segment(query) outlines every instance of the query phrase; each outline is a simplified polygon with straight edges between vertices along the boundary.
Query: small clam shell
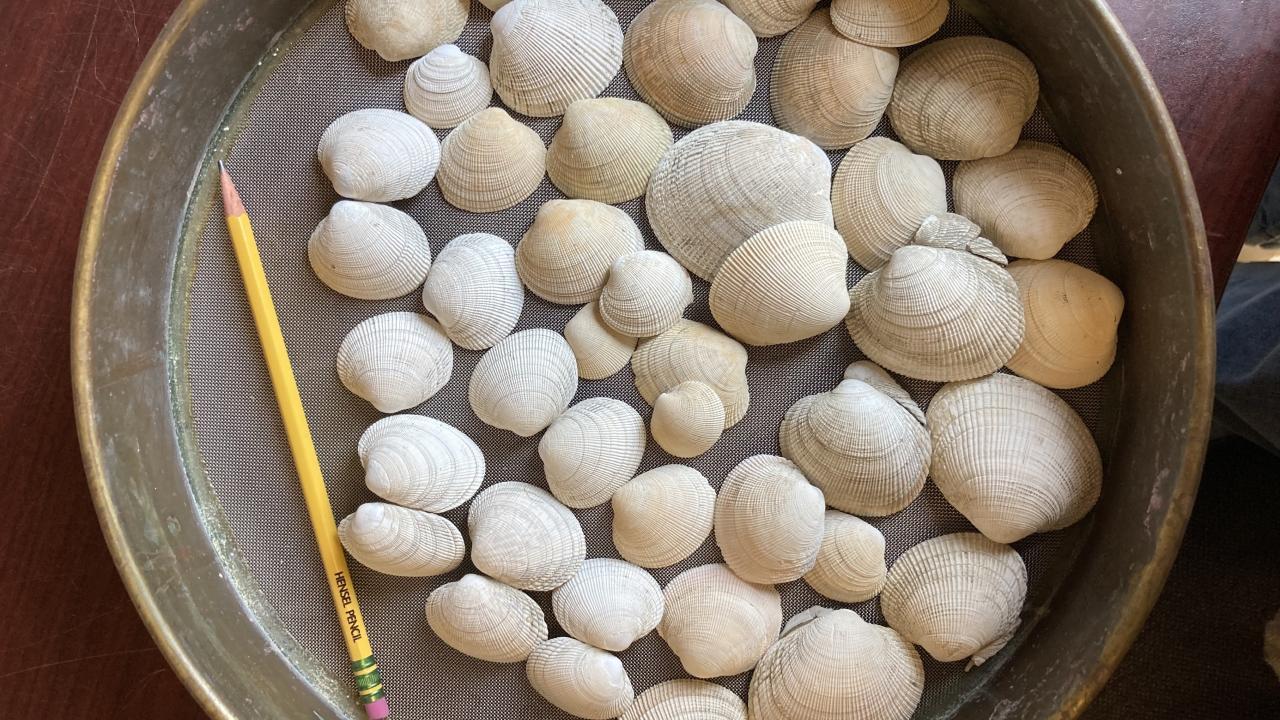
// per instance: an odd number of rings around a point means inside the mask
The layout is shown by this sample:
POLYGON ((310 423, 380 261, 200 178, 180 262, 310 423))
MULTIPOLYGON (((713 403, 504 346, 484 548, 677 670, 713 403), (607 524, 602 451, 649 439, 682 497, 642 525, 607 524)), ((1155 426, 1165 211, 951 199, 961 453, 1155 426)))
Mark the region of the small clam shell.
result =
POLYGON ((739 577, 754 583, 780 583, 798 579, 813 568, 822 542, 825 505, 822 491, 809 483, 799 469, 786 458, 768 455, 757 455, 744 460, 728 473, 717 497, 714 518, 716 540, 726 562, 739 577))
POLYGON ((608 502, 614 491, 634 477, 647 443, 644 421, 636 411, 623 401, 608 397, 597 397, 583 400, 567 410, 554 421, 544 434, 538 445, 538 453, 544 464, 545 475, 552 494, 568 507, 580 509, 592 507, 608 502))
POLYGON ((723 5, 713 0, 658 0, 643 9, 631 23, 625 35, 623 51, 624 67, 632 85, 640 96, 670 122, 685 127, 695 127, 736 116, 745 108, 756 88, 755 57, 759 44, 750 27, 723 5))
POLYGON ((809 140, 773 127, 746 121, 726 121, 695 130, 673 145, 656 167, 646 195, 646 212, 653 230, 667 251, 695 275, 710 280, 730 252, 756 233, 779 223, 795 220, 809 220, 833 226, 830 198, 831 165, 825 153, 809 140))
POLYGON ((549 145, 546 159, 548 175, 553 183, 569 197, 616 203, 635 199, 643 195, 656 164, 673 142, 671 129, 659 114, 644 103, 617 98, 596 98, 574 101, 565 112, 562 124, 549 145))
POLYGON ((472 657, 496 663, 510 663, 524 661, 539 643, 547 639, 548 632, 543 611, 535 601, 523 592, 478 574, 467 574, 457 581, 443 585, 431 592, 426 603, 426 617, 428 625, 450 647, 472 657))
POLYGON ((348 390, 366 400, 383 413, 395 413, 414 407, 431 397, 449 381, 453 367, 452 345, 436 321, 422 314, 407 312, 392 312, 372 317, 356 325, 344 338, 337 351, 336 369, 339 379, 348 390))
POLYGON ((961 215, 948 212, 926 217, 920 224, 916 231, 913 243, 917 245, 962 251, 986 259, 1003 267, 1008 265, 1008 258, 986 238, 980 236, 981 230, 976 224, 961 215))
POLYGON ((612 10, 599 0, 513 0, 496 11, 491 22, 493 41, 490 63, 494 88, 509 107, 524 115, 542 117, 561 115, 573 101, 595 97, 610 83, 622 65, 623 34, 618 19, 612 10))
POLYGON ((753 720, 845 720, 851 718, 886 720, 905 720, 911 717, 921 698, 925 679, 922 663, 913 646, 892 629, 867 623, 851 610, 841 609, 813 615, 812 619, 791 628, 764 655, 752 677, 748 697, 749 717, 753 720))
POLYGON ((410 65, 406 74, 403 96, 407 112, 433 128, 442 129, 454 127, 489 106, 493 93, 488 69, 484 62, 461 51, 456 45, 446 44, 436 48, 410 65))
POLYGON ((820 334, 838 325, 848 312, 850 301, 846 280, 848 259, 841 236, 826 224, 809 221, 792 221, 773 226, 753 235, 726 257, 711 285, 708 303, 717 323, 728 333, 745 343, 758 346, 792 342, 820 334))
POLYGON ((923 426, 926 421, 926 417, 924 412, 905 389, 900 385, 882 368, 871 361, 861 360, 850 364, 846 369, 843 375, 843 380, 859 380, 890 397, 915 418, 923 426))
POLYGON ((831 7, 832 20, 841 34, 860 43, 881 47, 902 47, 919 43, 936 33, 947 16, 949 8, 949 0, 833 0, 831 7))
POLYGON ((644 249, 644 239, 631 217, 618 208, 591 200, 552 200, 543 204, 516 249, 516 263, 521 279, 532 292, 550 302, 562 304, 588 303, 599 297, 612 265, 617 258, 644 249))
POLYGON ((886 576, 885 551, 885 538, 881 532, 866 522, 854 516, 829 509, 825 514, 823 539, 814 568, 804 575, 803 579, 817 592, 836 601, 849 603, 865 601, 879 594, 884 585, 886 576))
POLYGON ((700 680, 677 679, 654 685, 639 695, 627 711, 622 714, 620 720, 747 720, 747 709, 745 703, 732 691, 720 685, 700 680))
POLYGON ((539 644, 527 658, 526 673, 531 686, 552 705, 574 716, 591 720, 605 720, 618 717, 630 706, 635 696, 631 681, 621 661, 613 655, 570 638, 560 637, 547 640, 539 644))
POLYGON ((338 533, 343 546, 360 563, 376 571, 391 575, 417 577, 432 576, 450 572, 460 564, 465 554, 465 544, 456 526, 448 520, 437 515, 386 503, 364 503, 353 513, 342 520, 338 527, 338 533))
POLYGON ((855 42, 837 33, 827 8, 814 13, 783 41, 773 65, 770 90, 771 109, 779 127, 811 139, 819 146, 828 150, 846 148, 870 135, 878 125, 890 100, 899 63, 897 51, 855 42))
POLYGON ((572 512, 544 490, 523 482, 507 481, 490 486, 476 497, 469 508, 468 529, 472 544, 471 558, 477 569, 502 582, 522 590, 549 591, 559 587, 575 575, 585 559, 585 539, 579 522, 572 512))
POLYGON ((460 36, 469 12, 469 2, 465 0, 347 0, 345 11, 346 22, 351 35, 363 46, 375 51, 385 60, 394 62, 419 57, 442 43, 450 43, 460 36))
POLYGON ((613 519, 612 533, 614 545, 624 558, 640 567, 657 568, 673 565, 692 555, 705 541, 712 531, 715 499, 715 492, 701 472, 685 466, 672 464, 653 469, 636 477, 615 492, 612 499, 613 519))
POLYGON ((783 34, 797 27, 809 16, 818 0, 726 0, 725 5, 747 24, 758 37, 771 37, 783 34))
POLYGON ((317 277, 335 291, 357 299, 382 300, 403 296, 421 285, 431 265, 431 252, 425 233, 409 215, 387 205, 344 200, 336 203, 311 234, 308 246, 308 260, 317 277))
POLYGON ((685 671, 697 678, 710 678, 740 674, 753 668, 778 636, 782 621, 780 596, 772 586, 750 583, 738 577, 725 564, 709 564, 686 570, 674 578, 664 589, 665 612, 657 630, 680 660, 685 671))
POLYGON ((971 160, 1002 155, 1014 147, 1025 124, 1035 109, 1039 94, 1038 77, 1034 66, 1025 55, 1010 45, 988 37, 962 36, 934 42, 912 54, 902 63, 888 114, 892 127, 911 150, 942 160, 971 160))
POLYGON ((644 399, 652 405, 660 394, 686 381, 695 380, 709 385, 720 398, 724 407, 726 428, 736 424, 745 414, 750 401, 750 396, 745 371, 748 356, 744 347, 736 341, 708 326, 691 320, 681 319, 672 328, 661 334, 640 343, 631 361, 637 387, 644 399))
POLYGON ((957 533, 931 538, 910 548, 893 564, 881 598, 881 606, 886 622, 909 641, 920 645, 939 662, 950 662, 971 658, 971 666, 980 665, 1001 650, 1016 632, 1027 590, 1027 571, 1023 560, 1013 548, 992 541, 978 533, 957 533))
POLYGON ((832 201, 836 229, 842 234, 849 253, 856 262, 869 270, 875 270, 884 264, 897 248, 910 244, 923 219, 947 211, 946 179, 938 162, 927 156, 913 154, 906 146, 884 137, 872 137, 856 144, 841 161, 833 182, 832 201))
POLYGON ((490 349, 477 364, 468 385, 468 398, 474 412, 483 422, 497 428, 509 430, 523 437, 529 437, 544 429, 566 410, 577 390, 577 364, 570 346, 558 333, 545 329, 537 328, 522 331, 509 336, 490 349))
POLYGON ((1057 146, 1033 141, 1022 141, 1005 155, 961 163, 955 173, 953 187, 956 212, 965 215, 982 227, 986 235, 1007 255, 1033 259, 1047 259, 1057 254, 1066 243, 1087 227, 1098 205, 1098 192, 1092 176, 1079 160, 1057 146))
POLYGON ((693 301, 692 284, 688 272, 671 256, 658 251, 642 250, 618 258, 612 265, 600 297, 599 306, 602 320, 619 333, 634 337, 648 337, 658 335, 674 325, 693 301))
POLYGON ((463 210, 478 213, 496 212, 517 204, 529 197, 541 182, 545 171, 545 148, 540 137, 529 127, 513 119, 502 108, 488 108, 477 113, 463 122, 445 138, 442 148, 438 182, 443 197, 451 204, 463 210))
POLYGON ((597 303, 593 301, 584 305, 565 326, 564 335, 575 356, 579 376, 585 379, 596 380, 611 376, 623 369, 630 361, 636 346, 636 338, 622 335, 606 325, 600 316, 597 303))
POLYGON ((587 559, 576 575, 552 593, 553 614, 568 634, 581 641, 601 649, 618 652, 624 650, 656 628, 663 615, 664 601, 661 588, 648 572, 628 562, 606 558, 587 559))
POLYGON ((322 134, 318 148, 319 161, 337 193, 346 198, 375 202, 387 202, 411 197, 422 191, 432 180, 440 163, 441 145, 432 130, 420 121, 408 114, 387 109, 374 108, 353 111, 335 119, 322 134))
POLYGON ((487 349, 508 336, 518 321, 524 305, 524 290, 516 271, 513 247, 505 239, 485 233, 473 233, 454 238, 441 250, 423 287, 422 298, 424 307, 438 319, 450 339, 461 347, 471 350, 487 349))
POLYGON ((1069 262, 1052 259, 1048 260, 1021 260, 1011 263, 1008 269, 1018 286, 1026 318, 1026 333, 1018 350, 1008 362, 1008 367, 1019 375, 1050 388, 1075 388, 1093 383, 1105 375, 1116 357, 1117 329, 1124 307, 1124 296, 1116 285, 1101 275, 1069 262))
POLYGON ((486 466, 483 453, 469 437, 451 425, 429 417, 405 414, 384 418, 371 425, 360 437, 357 448, 361 462, 365 469, 365 483, 372 492, 391 502, 429 512, 442 512, 458 507, 474 495, 484 480, 486 466))
POLYGON ((654 403, 651 421, 651 431, 655 440, 665 451, 674 456, 684 458, 696 457, 706 452, 720 439, 725 426, 725 412, 723 404, 713 388, 699 381, 685 381, 662 393, 654 403))

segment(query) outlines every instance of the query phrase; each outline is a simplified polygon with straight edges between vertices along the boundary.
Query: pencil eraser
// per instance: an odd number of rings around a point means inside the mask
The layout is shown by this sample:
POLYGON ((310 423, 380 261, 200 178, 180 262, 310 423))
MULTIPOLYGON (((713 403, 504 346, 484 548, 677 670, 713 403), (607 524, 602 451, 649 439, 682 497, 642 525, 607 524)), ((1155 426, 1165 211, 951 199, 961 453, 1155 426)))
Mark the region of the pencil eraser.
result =
POLYGON ((364 707, 370 720, 383 720, 389 717, 389 706, 385 697, 373 702, 365 705, 364 707))

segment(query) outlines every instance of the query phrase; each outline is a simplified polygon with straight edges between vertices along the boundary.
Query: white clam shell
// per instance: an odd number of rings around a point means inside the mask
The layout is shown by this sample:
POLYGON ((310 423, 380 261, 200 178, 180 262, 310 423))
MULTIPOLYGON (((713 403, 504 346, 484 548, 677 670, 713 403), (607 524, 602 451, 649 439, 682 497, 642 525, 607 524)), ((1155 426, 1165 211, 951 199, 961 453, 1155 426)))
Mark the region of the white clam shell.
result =
POLYGON ((438 319, 450 339, 459 346, 471 350, 483 350, 491 347, 509 335, 519 320, 524 304, 524 290, 516 271, 513 247, 505 239, 485 233, 473 233, 454 238, 439 253, 423 287, 422 298, 424 307, 438 319))
POLYGON ((747 24, 758 37, 771 37, 788 32, 800 25, 810 15, 818 1, 815 0, 726 0, 725 5, 747 24))
POLYGON ((447 136, 442 144, 438 181, 444 199, 459 209, 477 213, 495 212, 514 206, 529 197, 541 182, 545 172, 545 148, 540 137, 529 127, 513 119, 502 108, 486 108, 466 119, 447 136))
POLYGON ((747 705, 732 691, 720 685, 700 680, 676 679, 657 684, 641 693, 627 711, 622 714, 620 720, 747 720, 747 705))
POLYGON ((635 696, 633 686, 621 661, 613 655, 570 638, 560 637, 547 640, 539 644, 527 658, 526 672, 530 685, 551 704, 573 716, 590 720, 605 720, 618 717, 630 706, 635 696))
POLYGON ((420 577, 438 575, 452 571, 460 564, 465 554, 465 544, 459 531, 451 521, 430 513, 385 503, 365 503, 338 524, 338 536, 349 554, 366 567, 390 575, 420 577))
POLYGON ((926 423, 926 416, 924 412, 905 389, 887 372, 882 368, 869 360, 860 360, 849 364, 843 374, 842 380, 859 380, 886 395, 895 401, 922 425, 926 423))
POLYGON ((749 583, 735 575, 725 564, 709 564, 686 570, 674 578, 664 589, 665 612, 657 631, 680 659, 685 671, 697 678, 710 678, 740 674, 753 668, 778 636, 782 621, 780 596, 772 586, 749 583))
POLYGON ((486 488, 472 501, 468 516, 468 530, 472 543, 471 559, 477 569, 499 581, 523 590, 546 591, 556 589, 575 575, 585 559, 585 540, 581 527, 573 513, 545 491, 528 483, 507 481, 486 488))
POLYGON ((446 44, 437 47, 411 64, 407 70, 404 87, 404 100, 407 111, 432 128, 443 129, 454 127, 490 105, 493 92, 488 69, 484 62, 461 51, 456 45, 446 44))
POLYGON ((534 435, 548 426, 567 409, 577 389, 577 364, 572 351, 564 338, 552 331, 541 328, 526 330, 510 335, 488 351, 477 364, 468 385, 468 398, 474 412, 483 422, 497 428, 509 430, 523 437, 534 435))
POLYGON ((832 19, 839 32, 852 40, 872 46, 887 47, 901 47, 920 43, 936 33, 948 15, 949 0, 833 0, 831 7, 832 19))
POLYGON ((748 357, 745 348, 735 340, 706 325, 682 318, 672 328, 657 336, 641 342, 631 360, 636 385, 643 398, 652 405, 660 394, 686 381, 695 380, 709 385, 720 398, 724 407, 726 428, 736 424, 745 414, 751 400, 745 370, 748 357))
POLYGON ((365 471, 365 483, 372 492, 391 502, 429 512, 442 512, 458 507, 475 494, 485 478, 485 458, 477 445, 461 431, 439 420, 419 415, 396 415, 376 421, 360 437, 356 448, 365 471))
POLYGON ((538 445, 538 453, 543 462, 548 486, 555 497, 569 507, 579 509, 592 507, 608 502, 614 491, 633 478, 643 456, 647 440, 644 422, 638 413, 625 402, 609 397, 597 397, 583 400, 570 408, 556 419, 545 432, 538 445))
POLYGON ((548 631, 543 611, 535 601, 523 592, 478 574, 467 574, 457 581, 443 585, 431 592, 426 603, 426 621, 437 636, 452 648, 472 657, 496 663, 510 663, 524 661, 539 643, 547 639, 548 631))
POLYGON ((633 564, 648 568, 659 568, 673 565, 689 557, 704 543, 712 531, 715 499, 715 492, 705 477, 693 468, 674 464, 659 467, 637 476, 614 493, 611 503, 613 512, 612 536, 615 547, 622 556, 633 564))
POLYGON ((543 204, 516 249, 516 265, 521 278, 530 291, 548 301, 561 304, 576 304, 589 302, 598 298, 604 286, 611 266, 618 257, 643 250, 645 241, 631 217, 618 208, 591 200, 552 200, 543 204))
POLYGON ((584 379, 596 380, 611 376, 623 369, 630 361, 637 343, 636 338, 622 335, 606 325, 600 316, 597 301, 585 304, 564 327, 564 335, 575 356, 579 376, 584 379))
POLYGON ((551 593, 554 617, 570 636, 600 649, 618 652, 624 650, 656 628, 663 615, 664 601, 661 588, 648 572, 628 562, 607 558, 586 559, 577 575, 551 593))
POLYGON ((617 203, 635 199, 643 195, 653 171, 661 157, 674 141, 671 129, 658 113, 644 103, 618 98, 596 98, 575 101, 567 108, 561 125, 549 145, 546 160, 549 179, 568 197, 594 200, 606 203, 617 203))
POLYGON ((880 593, 886 580, 885 538, 879 530, 857 517, 829 509, 825 514, 823 540, 814 567, 802 578, 816 591, 832 600, 849 603, 865 601, 880 593))
POLYGON ((440 163, 441 149, 440 143, 430 128, 409 114, 386 109, 374 108, 353 111, 334 120, 322 134, 317 152, 322 168, 338 194, 350 199, 374 202, 387 202, 411 197, 422 191, 432 180, 440 163))
POLYGON ((813 568, 822 542, 825 505, 822 491, 809 483, 793 463, 779 456, 757 455, 745 459, 728 473, 717 496, 714 519, 716 541, 728 565, 740 577, 753 583, 780 583, 798 579, 813 568))
POLYGON ((319 279, 332 289, 347 296, 367 300, 383 300, 403 296, 421 285, 431 265, 431 252, 425 233, 410 216, 392 207, 373 203, 343 200, 335 204, 311 234, 308 245, 308 261, 319 279))
POLYGON ((723 404, 713 388, 699 381, 685 381, 662 393, 654 403, 650 426, 654 439, 668 454, 682 458, 696 457, 708 451, 721 438, 725 425, 725 412, 723 404))
POLYGON ((347 0, 345 8, 346 23, 351 34, 361 45, 375 51, 385 60, 394 62, 419 57, 442 43, 450 43, 460 36, 469 13, 469 2, 465 0, 347 0))
POLYGON ((744 121, 725 121, 696 130, 674 144, 655 168, 646 196, 646 214, 655 233, 668 252, 695 275, 710 280, 728 254, 754 234, 769 227, 792 220, 809 220, 833 226, 830 198, 831 164, 825 153, 807 139, 767 125, 744 121))
POLYGON ((660 334, 674 325, 693 301, 692 282, 687 271, 671 256, 657 251, 643 250, 617 258, 611 268, 599 300, 600 314, 605 323, 621 334, 637 337, 648 337, 660 334))
POLYGON ((453 367, 453 347, 436 321, 422 314, 407 312, 391 312, 372 317, 356 325, 344 338, 337 351, 336 369, 339 379, 348 390, 366 400, 383 413, 396 413, 416 406, 434 395, 450 380, 453 367))

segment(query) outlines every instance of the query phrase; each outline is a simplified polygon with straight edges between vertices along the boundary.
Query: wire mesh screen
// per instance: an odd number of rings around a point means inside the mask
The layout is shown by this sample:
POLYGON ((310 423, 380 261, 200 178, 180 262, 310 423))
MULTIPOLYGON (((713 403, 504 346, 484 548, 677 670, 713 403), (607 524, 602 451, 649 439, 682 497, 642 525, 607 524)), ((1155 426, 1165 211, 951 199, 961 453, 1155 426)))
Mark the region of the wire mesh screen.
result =
MULTIPOLYGON (((340 385, 333 366, 337 347, 349 329, 370 316, 394 310, 423 311, 417 292, 392 301, 370 302, 343 297, 321 284, 307 265, 306 244, 310 233, 337 198, 315 159, 318 138, 332 120, 348 111, 369 107, 402 108, 402 81, 408 62, 387 63, 351 40, 337 2, 291 45, 255 97, 226 157, 249 208, 337 517, 375 498, 365 487, 355 447, 361 432, 382 415, 340 385)), ((188 294, 189 327, 183 357, 200 460, 233 533, 233 540, 267 601, 296 640, 342 683, 348 663, 225 226, 216 215, 193 232, 197 267, 188 294)), ((466 561, 455 573, 435 578, 396 578, 351 564, 383 675, 399 716, 459 720, 569 717, 541 699, 526 683, 522 664, 500 665, 467 658, 439 641, 426 625, 423 608, 430 591, 474 569, 466 561)), ((729 469, 751 454, 778 452, 777 433, 782 414, 799 398, 834 388, 847 364, 862 357, 841 325, 809 341, 749 350, 750 410, 709 453, 687 462, 719 486, 729 469)), ((514 478, 546 487, 534 437, 524 438, 481 424, 466 401, 466 384, 481 353, 456 348, 452 380, 442 391, 412 411, 444 420, 470 435, 486 453, 487 485, 514 478)), ((484 231, 517 243, 543 202, 564 196, 546 180, 531 197, 513 208, 494 214, 471 214, 446 204, 434 183, 416 198, 394 204, 422 224, 435 255, 458 234, 484 231)), ((869 520, 886 536, 888 561, 929 536, 972 528, 931 484, 907 509, 890 517, 869 520)), ((1079 540, 1080 528, 1035 536, 1016 545, 1029 569, 1031 589, 1025 619, 1040 613, 1079 540)), ((936 717, 998 670, 999 659, 966 675, 962 663, 939 664, 923 653, 928 680, 918 716, 936 717)), ((684 676, 676 656, 652 633, 620 655, 638 692, 666 680, 684 676)), ((647 420, 652 411, 638 394, 629 368, 606 380, 580 382, 576 399, 607 395, 629 402, 647 420)), ((740 118, 772 124, 768 100, 770 70, 781 38, 761 40, 757 58, 758 90, 740 118)), ((587 537, 589 557, 617 557, 610 538, 611 510, 608 504, 577 513, 587 537)), ((544 326, 560 332, 578 307, 551 305, 528 293, 518 329, 544 326)), ((458 46, 488 60, 490 12, 476 2, 458 46)), ((799 581, 780 586, 786 617, 813 605, 836 606, 799 581)), ((687 568, 721 559, 713 538, 684 563, 652 572, 662 585, 687 568)), ((1095 428, 1103 392, 1095 386, 1063 395, 1095 428)), ((1060 256, 1096 268, 1088 232, 1067 245, 1060 256)), ((642 199, 619 205, 636 220, 650 248, 662 249, 647 224, 642 199)), ((953 11, 939 37, 983 32, 973 20, 953 11)), ((706 304, 708 285, 695 279, 696 301, 685 316, 714 325, 706 304)), ((642 0, 610 1, 624 28, 647 3, 642 0)), ((528 118, 513 113, 549 142, 561 120, 528 118)), ((1053 132, 1038 113, 1025 129, 1025 137, 1053 142, 1053 132)), ((621 71, 603 95, 639 99, 621 71)), ((677 461, 650 443, 640 471, 677 461)), ((882 622, 877 599, 850 606, 870 622, 882 622)), ((937 384, 905 381, 917 401, 926 403, 937 384)), ((745 696, 748 674, 716 680, 745 696)), ((561 633, 550 613, 549 593, 533 593, 546 610, 553 636, 561 633)), ((466 505, 445 514, 465 529, 466 505)), ((851 285, 864 271, 850 262, 851 285)), ((876 134, 892 134, 885 121, 876 134)), ((845 153, 832 152, 833 167, 845 153)), ((949 177, 955 163, 943 163, 949 177)))

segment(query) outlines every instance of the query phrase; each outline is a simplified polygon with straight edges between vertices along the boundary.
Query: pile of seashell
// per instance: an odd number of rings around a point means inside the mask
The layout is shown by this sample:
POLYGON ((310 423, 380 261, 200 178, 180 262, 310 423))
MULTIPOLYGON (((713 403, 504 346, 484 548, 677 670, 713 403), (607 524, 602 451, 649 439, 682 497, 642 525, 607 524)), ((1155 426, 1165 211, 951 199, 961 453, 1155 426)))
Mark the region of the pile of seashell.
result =
POLYGON ((1024 561, 1008 543, 1079 522, 1100 496, 1100 453, 1082 419, 1049 388, 1077 388, 1099 380, 1113 363, 1124 296, 1110 280, 1053 256, 1090 222, 1099 198, 1082 163, 1055 146, 1018 140, 1040 94, 1035 67, 1017 48, 986 37, 957 37, 925 45, 900 62, 897 49, 935 34, 948 12, 947 0, 836 0, 815 12, 813 0, 656 0, 626 30, 601 0, 494 0, 489 65, 453 46, 469 10, 465 0, 348 0, 351 35, 389 60, 414 58, 403 83, 406 110, 362 109, 337 118, 319 141, 319 161, 341 199, 311 235, 307 254, 317 277, 338 293, 373 301, 420 290, 426 314, 393 311, 357 324, 337 348, 336 371, 344 386, 385 414, 411 410, 450 382, 454 347, 484 352, 467 384, 471 408, 482 422, 537 441, 549 491, 525 482, 485 483, 485 455, 463 432, 433 418, 399 413, 373 423, 357 443, 368 489, 386 502, 368 502, 340 523, 341 540, 354 559, 377 571, 402 576, 437 576, 460 567, 467 549, 461 531, 439 513, 467 504, 472 572, 431 592, 425 618, 440 639, 463 654, 497 663, 526 662, 529 683, 551 703, 577 717, 773 719, 907 718, 920 700, 925 676, 916 644, 939 661, 981 664, 1003 648, 1018 627, 1028 585, 1024 561), (798 400, 779 421, 779 455, 748 456, 717 483, 678 462, 637 474, 650 435, 674 459, 701 456, 748 413, 747 348, 802 341, 843 323, 866 359, 852 363, 834 389, 798 400), (482 232, 456 237, 433 259, 423 231, 409 215, 382 203, 412 197, 435 179, 446 201, 471 213, 496 213, 528 198, 546 175, 566 197, 545 202, 518 243, 482 232), (884 535, 863 519, 901 512, 930 478, 978 532, 943 535, 915 545, 887 568, 884 535), (655 629, 693 678, 662 683, 637 695, 618 653, 655 629), (888 627, 869 624, 849 609, 812 608, 785 622, 776 585, 801 580, 837 604, 879 598, 888 627), (735 119, 755 91, 757 38, 785 34, 769 82, 776 127, 735 119), (574 509, 612 504, 614 546, 625 560, 589 558, 574 509), (629 366, 652 416, 608 396, 576 400, 579 379, 605 379, 629 366), (583 306, 564 328, 515 331, 527 290, 548 302, 583 306), (670 567, 692 555, 713 533, 725 563, 693 567, 660 588, 648 569, 670 567), (491 103, 495 92, 507 109, 530 117, 564 116, 549 148, 525 123, 491 103), (639 227, 616 203, 641 198, 663 252, 647 250, 639 227), (710 283, 708 305, 719 329, 683 317, 694 300, 692 275, 710 283), (923 410, 892 375, 945 383, 923 410), (622 70, 646 103, 598 96, 622 70), (708 680, 753 670, 747 702, 708 680), (549 638, 547 618, 529 592, 550 592, 555 619, 569 637, 549 638), (901 142, 870 135, 885 114, 901 142), (941 160, 955 160, 952 214, 941 160), (849 289, 849 258, 870 272, 849 289), (825 150, 849 149, 834 170, 825 150), (669 124, 693 129, 677 141, 669 124))

